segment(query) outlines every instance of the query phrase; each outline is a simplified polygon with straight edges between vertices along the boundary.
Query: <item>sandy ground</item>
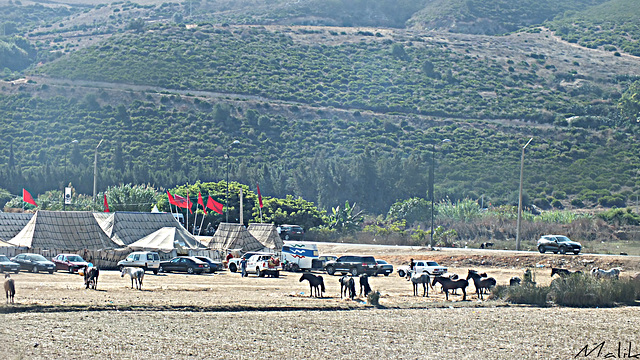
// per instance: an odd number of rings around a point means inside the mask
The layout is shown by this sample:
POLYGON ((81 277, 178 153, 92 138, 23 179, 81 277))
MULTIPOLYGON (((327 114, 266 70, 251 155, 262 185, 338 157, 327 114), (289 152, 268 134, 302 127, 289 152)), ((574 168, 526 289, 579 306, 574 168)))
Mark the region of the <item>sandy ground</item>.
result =
MULTIPOLYGON (((462 302, 462 295, 452 296, 448 302, 438 288, 429 291, 429 297, 413 297, 410 283, 394 274, 369 278, 372 288, 381 292, 380 308, 370 306, 364 296, 354 299, 340 299, 338 277, 325 274, 326 291, 322 298, 310 298, 308 282, 299 282, 300 274, 285 273, 279 278, 240 277, 237 273, 224 272, 214 275, 146 274, 142 292, 131 288, 131 282, 115 271, 102 271, 97 291, 84 289, 81 276, 60 272, 50 274, 12 273, 17 288, 16 305, 0 304, 0 349, 6 359, 138 359, 162 356, 170 358, 220 358, 243 359, 268 358, 397 358, 401 359, 480 358, 512 359, 517 358, 573 358, 586 344, 591 348, 597 343, 606 342, 600 355, 618 351, 618 341, 627 349, 630 341, 633 354, 640 353, 640 339, 637 334, 640 312, 636 307, 601 309, 541 308, 509 305, 500 301, 479 301, 474 293, 462 302)), ((377 253, 378 257, 398 260, 393 265, 401 264, 411 258, 442 258, 438 261, 457 274, 465 275, 470 267, 481 270, 496 278, 499 284, 507 284, 511 276, 522 276, 525 267, 516 266, 523 260, 499 266, 486 265, 505 262, 503 254, 423 253, 417 250, 398 249, 394 251, 345 247, 320 250, 335 253, 377 253), (486 264, 479 263, 475 256, 482 256, 486 264)), ((532 267, 538 284, 549 284, 549 267, 532 267)), ((543 261, 559 261, 562 257, 547 254, 543 261)), ((585 260, 579 256, 565 261, 585 260)), ((472 284, 467 293, 475 291, 472 284)))

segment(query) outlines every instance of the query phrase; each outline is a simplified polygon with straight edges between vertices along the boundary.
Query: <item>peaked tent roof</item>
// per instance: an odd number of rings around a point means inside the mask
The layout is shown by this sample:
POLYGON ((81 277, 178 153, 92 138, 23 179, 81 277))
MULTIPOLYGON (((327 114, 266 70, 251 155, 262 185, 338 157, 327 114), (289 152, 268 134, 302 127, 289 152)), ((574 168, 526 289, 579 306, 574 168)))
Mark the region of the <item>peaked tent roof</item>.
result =
POLYGON ((8 241, 18 234, 27 224, 30 221, 34 214, 32 213, 14 213, 0 212, 0 240, 8 241))
POLYGON ((206 248, 202 245, 190 234, 184 228, 168 227, 164 227, 156 231, 133 243, 128 245, 128 247, 134 250, 156 250, 165 252, 169 252, 175 249, 202 249, 206 248))
POLYGON ((249 225, 247 230, 260 242, 266 247, 278 251, 282 250, 283 242, 277 232, 276 226, 274 224, 264 223, 253 223, 249 225))
POLYGON ((239 249, 244 252, 264 250, 264 246, 253 236, 247 230, 242 224, 232 223, 220 223, 216 232, 213 238, 209 243, 209 248, 219 250, 226 251, 230 249, 239 249))
POLYGON ((2 240, 0 240, 0 247, 13 247, 15 246, 11 244, 2 240))
POLYGON ((127 246, 164 227, 174 227, 180 229, 184 229, 180 223, 175 219, 171 213, 124 212, 100 213, 95 212, 93 215, 104 232, 116 243, 122 246, 127 246))
POLYGON ((116 248, 118 245, 112 241, 103 231, 96 221, 91 212, 67 211, 50 211, 38 210, 24 228, 14 237, 8 243, 22 247, 48 249, 55 249, 69 251, 75 251, 83 249, 95 250, 116 248))

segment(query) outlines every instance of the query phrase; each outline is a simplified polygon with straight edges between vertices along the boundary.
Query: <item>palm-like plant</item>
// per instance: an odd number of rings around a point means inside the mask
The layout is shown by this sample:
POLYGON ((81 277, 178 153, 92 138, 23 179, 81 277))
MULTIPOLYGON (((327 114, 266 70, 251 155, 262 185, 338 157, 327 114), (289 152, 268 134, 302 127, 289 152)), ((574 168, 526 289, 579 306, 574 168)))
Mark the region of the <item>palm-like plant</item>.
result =
POLYGON ((365 217, 362 215, 362 211, 355 212, 355 203, 352 207, 347 200, 342 208, 339 206, 332 209, 332 213, 329 217, 329 228, 334 229, 339 232, 346 233, 352 233, 360 229, 365 217))

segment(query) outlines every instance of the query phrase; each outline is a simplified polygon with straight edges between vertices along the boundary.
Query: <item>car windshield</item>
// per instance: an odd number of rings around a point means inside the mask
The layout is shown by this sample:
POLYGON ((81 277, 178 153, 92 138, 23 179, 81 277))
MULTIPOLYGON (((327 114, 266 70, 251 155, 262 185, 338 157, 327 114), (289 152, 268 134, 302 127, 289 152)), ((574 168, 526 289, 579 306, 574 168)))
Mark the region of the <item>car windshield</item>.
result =
POLYGON ((383 260, 377 260, 377 263, 380 264, 387 264, 387 262, 383 260))
POLYGON ((557 236, 556 238, 558 242, 569 242, 572 241, 568 238, 564 236, 557 236))
POLYGON ((439 264, 437 262, 433 261, 428 261, 427 264, 429 266, 439 266, 439 264))
POLYGON ((31 255, 30 258, 31 260, 38 261, 46 261, 48 260, 41 255, 31 255))
POLYGON ((0 262, 7 262, 10 260, 4 255, 0 255, 0 262))
POLYGON ((83 258, 77 255, 67 256, 68 261, 73 262, 84 262, 83 258))

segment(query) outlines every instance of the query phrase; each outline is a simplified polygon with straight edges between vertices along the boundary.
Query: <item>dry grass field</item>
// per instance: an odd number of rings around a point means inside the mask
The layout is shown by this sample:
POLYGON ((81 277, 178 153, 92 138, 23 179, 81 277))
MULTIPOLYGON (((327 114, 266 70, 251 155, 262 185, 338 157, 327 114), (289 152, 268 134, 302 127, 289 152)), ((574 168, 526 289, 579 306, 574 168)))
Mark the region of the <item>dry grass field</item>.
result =
MULTIPOLYGON (((102 271, 97 291, 84 289, 81 276, 64 273, 44 274, 21 273, 13 275, 17 286, 16 305, 1 305, 0 343, 6 359, 138 359, 162 356, 173 359, 194 358, 252 359, 259 358, 342 358, 454 359, 573 358, 583 347, 606 341, 600 356, 618 351, 618 341, 628 348, 631 341, 633 354, 640 352, 637 332, 640 314, 637 308, 627 307, 604 309, 541 308, 513 305, 491 300, 479 301, 473 293, 463 302, 461 296, 454 296, 447 302, 439 289, 429 291, 429 298, 413 297, 410 283, 396 275, 371 277, 372 288, 381 292, 379 309, 366 303, 366 298, 340 299, 338 277, 323 274, 327 288, 323 298, 309 298, 309 284, 299 282, 300 274, 285 273, 279 278, 242 277, 236 273, 224 272, 214 275, 146 274, 142 291, 131 289, 131 282, 115 271, 102 271)), ((321 246, 321 253, 373 253, 398 265, 411 258, 436 258, 453 272, 464 275, 470 267, 485 271, 505 285, 511 276, 521 276, 524 268, 510 265, 504 258, 512 258, 512 264, 524 261, 526 254, 502 254, 489 251, 474 253, 459 251, 425 252, 419 249, 333 246, 321 246)), ((546 284, 551 281, 548 267, 534 268, 537 283, 546 284)), ((537 263, 559 261, 563 257, 550 255, 539 257, 537 263)), ((566 262, 589 259, 579 255, 566 262)), ((597 261, 612 261, 606 257, 597 261)))

